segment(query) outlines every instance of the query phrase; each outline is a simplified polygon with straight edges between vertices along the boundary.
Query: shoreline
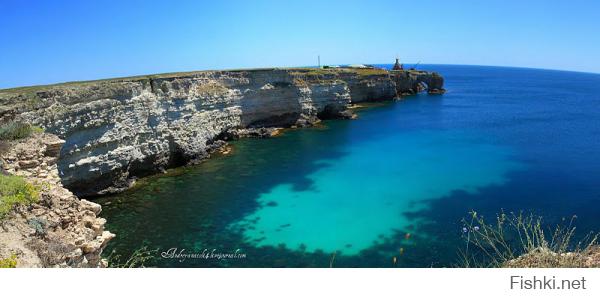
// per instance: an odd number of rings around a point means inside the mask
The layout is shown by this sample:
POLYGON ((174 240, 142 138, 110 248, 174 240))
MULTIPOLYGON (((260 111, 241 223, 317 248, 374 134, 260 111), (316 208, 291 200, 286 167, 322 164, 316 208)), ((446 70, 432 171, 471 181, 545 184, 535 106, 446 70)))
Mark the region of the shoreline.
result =
POLYGON ((9 174, 23 177, 29 184, 49 180, 50 187, 42 188, 39 203, 14 207, 2 224, 6 238, 17 239, 5 247, 0 247, 0 257, 8 258, 7 252, 17 253, 21 267, 108 267, 101 255, 106 245, 116 236, 103 228, 107 220, 100 217, 101 205, 83 199, 108 195, 134 188, 136 179, 162 173, 173 174, 217 154, 231 154, 227 141, 250 137, 258 138, 275 137, 287 130, 318 126, 322 119, 355 119, 354 110, 359 110, 423 91, 429 88, 430 93, 443 92, 443 78, 436 73, 404 71, 395 72, 379 69, 286 69, 271 70, 202 72, 176 77, 147 77, 130 80, 106 80, 54 86, 30 87, 7 91, 0 89, 0 123, 22 123, 39 126, 46 131, 20 140, 8 142, 8 150, 2 156, 2 167, 9 174), (41 140, 52 139, 48 145, 41 140))
POLYGON ((352 119, 353 115, 351 105, 390 100, 427 90, 432 94, 443 93, 443 78, 436 73, 421 71, 391 71, 375 68, 352 68, 326 69, 304 68, 280 69, 266 69, 223 71, 205 71, 75 83, 49 87, 33 87, 22 90, 0 91, 0 102, 7 103, 0 111, 0 120, 24 122, 39 126, 65 140, 58 163, 61 179, 65 186, 80 197, 94 197, 120 192, 130 187, 135 179, 205 158, 229 139, 246 135, 262 137, 274 127, 287 128, 311 126, 323 119, 352 119))
MULTIPOLYGON (((273 131, 265 134, 256 133, 255 135, 248 134, 238 138, 226 141, 222 146, 215 149, 205 158, 198 160, 191 161, 186 164, 176 167, 165 169, 165 172, 159 172, 143 177, 137 178, 131 186, 121 192, 94 197, 100 199, 109 198, 112 196, 133 191, 145 185, 147 180, 158 179, 162 177, 174 177, 184 175, 189 171, 191 171, 196 167, 200 166, 205 162, 211 159, 230 156, 236 153, 235 146, 231 141, 235 142, 239 140, 250 138, 251 139, 258 139, 275 138, 280 137, 289 132, 304 129, 313 129, 317 130, 328 129, 327 125, 321 121, 313 123, 311 126, 301 127, 272 127, 273 131)), ((387 100, 389 101, 373 102, 351 105, 348 109, 357 112, 393 104, 395 100, 387 100)), ((347 119, 330 119, 324 121, 338 120, 356 120, 360 117, 354 117, 347 119)))

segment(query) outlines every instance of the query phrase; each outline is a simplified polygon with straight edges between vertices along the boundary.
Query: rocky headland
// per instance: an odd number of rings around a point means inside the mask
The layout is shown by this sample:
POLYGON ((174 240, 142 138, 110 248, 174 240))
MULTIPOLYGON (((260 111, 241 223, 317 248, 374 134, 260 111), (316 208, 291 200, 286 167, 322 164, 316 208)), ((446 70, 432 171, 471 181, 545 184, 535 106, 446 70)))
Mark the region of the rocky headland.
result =
POLYGON ((223 151, 228 140, 246 137, 271 137, 277 135, 281 128, 310 126, 324 119, 350 119, 355 117, 350 107, 361 102, 392 100, 423 91, 435 94, 443 93, 443 78, 435 73, 411 70, 393 71, 371 68, 348 68, 330 69, 296 68, 189 72, 17 88, 0 90, 0 124, 23 123, 43 128, 44 132, 36 132, 23 139, 2 142, 0 148, 0 175, 19 176, 36 189, 37 201, 29 204, 17 204, 0 219, 0 259, 11 261, 15 258, 18 267, 105 267, 108 263, 100 257, 107 244, 115 235, 104 229, 105 219, 99 217, 101 205, 79 198, 113 193, 128 189, 138 178, 204 159, 217 150, 223 151))
MULTIPOLYGON (((444 79, 436 73, 412 70, 389 71, 371 68, 343 68, 329 69, 295 68, 216 71, 165 74, 0 90, 0 123, 26 123, 44 128, 45 132, 37 132, 24 139, 0 143, 0 175, 18 175, 39 190, 39 198, 35 203, 15 206, 0 222, 0 260, 8 260, 15 255, 17 267, 105 267, 109 264, 100 257, 107 244, 115 235, 104 229, 106 220, 100 217, 101 206, 82 197, 103 195, 126 190, 138 178, 204 159, 216 151, 228 151, 225 145, 228 140, 249 137, 271 137, 277 135, 281 128, 310 126, 324 119, 354 119, 352 108, 360 103, 391 100, 425 91, 431 94, 443 94, 444 79)), ((586 251, 559 255, 539 249, 504 263, 506 267, 572 267, 598 267, 598 246, 591 246, 586 251)))
POLYGON ((412 70, 392 71, 373 68, 351 68, 319 69, 309 68, 279 69, 266 69, 194 72, 157 75, 0 90, 0 121, 19 121, 39 126, 66 141, 62 148, 57 163, 58 174, 63 185, 78 196, 97 196, 121 191, 131 186, 135 179, 208 157, 210 153, 223 145, 227 139, 246 136, 266 136, 272 133, 268 128, 279 127, 299 127, 311 125, 321 119, 353 118, 348 105, 361 102, 389 100, 426 90, 431 93, 443 93, 443 78, 436 73, 412 70))

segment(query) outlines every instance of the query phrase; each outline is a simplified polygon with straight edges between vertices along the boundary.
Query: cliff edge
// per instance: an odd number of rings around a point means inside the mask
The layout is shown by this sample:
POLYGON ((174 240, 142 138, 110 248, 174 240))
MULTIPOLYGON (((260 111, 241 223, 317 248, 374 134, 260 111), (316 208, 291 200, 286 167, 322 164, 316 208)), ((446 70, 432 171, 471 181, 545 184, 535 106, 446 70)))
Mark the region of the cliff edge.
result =
POLYGON ((95 203, 79 199, 68 190, 63 187, 59 177, 56 163, 60 149, 64 141, 51 134, 36 133, 27 138, 8 142, 7 147, 0 154, 1 175, 11 175, 23 177, 31 185, 35 187, 38 198, 33 204, 18 204, 4 216, 0 220, 0 259, 14 258, 16 267, 106 267, 107 263, 100 256, 106 245, 115 235, 104 230, 105 219, 98 217, 102 207, 95 203))
POLYGON ((322 119, 351 117, 348 106, 353 103, 394 99, 426 90, 431 93, 443 93, 443 78, 435 73, 423 71, 389 71, 373 68, 360 69, 350 68, 322 69, 308 68, 266 69, 191 72, 61 84, 0 90, 0 121, 19 121, 39 126, 65 140, 57 164, 57 170, 63 185, 78 196, 92 196, 113 193, 128 188, 137 178, 206 157, 240 129, 258 129, 268 127, 308 126, 322 119))

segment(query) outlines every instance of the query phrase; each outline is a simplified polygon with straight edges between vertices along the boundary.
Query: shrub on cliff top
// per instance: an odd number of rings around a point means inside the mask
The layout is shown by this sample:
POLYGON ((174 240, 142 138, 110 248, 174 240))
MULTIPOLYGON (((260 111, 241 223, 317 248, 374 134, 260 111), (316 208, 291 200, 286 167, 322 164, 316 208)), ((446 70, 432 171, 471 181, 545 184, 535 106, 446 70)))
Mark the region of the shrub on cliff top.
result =
POLYGON ((9 175, 0 174, 0 219, 6 216, 15 205, 21 204, 26 205, 39 201, 39 188, 27 182, 22 177, 9 175))
POLYGON ((13 253, 10 257, 2 259, 0 259, 0 268, 16 268, 17 262, 17 256, 14 254, 13 253))
POLYGON ((43 130, 42 128, 19 122, 9 122, 4 124, 0 125, 0 140, 13 140, 22 139, 28 137, 35 132, 42 132, 43 130))

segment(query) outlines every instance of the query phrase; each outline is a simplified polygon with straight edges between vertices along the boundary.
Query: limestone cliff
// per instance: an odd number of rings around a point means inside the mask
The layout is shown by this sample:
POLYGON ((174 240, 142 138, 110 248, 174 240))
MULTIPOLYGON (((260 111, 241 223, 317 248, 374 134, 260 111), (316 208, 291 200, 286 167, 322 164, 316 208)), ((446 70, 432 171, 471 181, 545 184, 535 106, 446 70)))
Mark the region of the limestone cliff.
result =
POLYGON ((79 199, 61 185, 56 163, 60 148, 64 142, 54 135, 37 133, 26 139, 10 142, 7 149, 0 154, 2 170, 8 174, 21 176, 40 189, 40 197, 38 202, 28 206, 18 205, 7 216, 0 221, 0 258, 6 258, 13 254, 17 255, 17 267, 104 267, 108 264, 101 258, 101 254, 107 243, 115 236, 104 229, 105 219, 96 216, 101 212, 101 206, 95 203, 79 199))
POLYGON ((321 69, 300 68, 296 69, 267 69, 224 71, 208 71, 158 75, 0 90, 0 120, 14 119, 38 125, 66 140, 60 154, 58 169, 63 184, 77 195, 88 196, 107 194, 127 188, 134 179, 172 167, 182 165, 191 160, 204 158, 213 150, 222 144, 221 140, 233 130, 247 128, 305 126, 324 118, 348 117, 347 105, 357 102, 394 99, 402 95, 415 93, 425 89, 432 93, 443 93, 443 80, 438 74, 420 71, 387 71, 380 69, 321 69))

